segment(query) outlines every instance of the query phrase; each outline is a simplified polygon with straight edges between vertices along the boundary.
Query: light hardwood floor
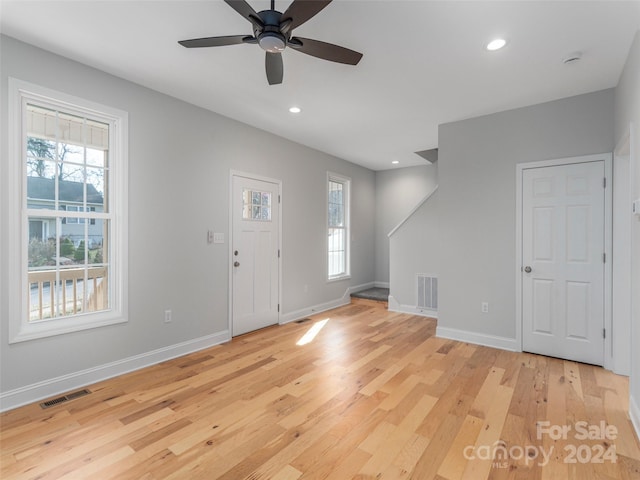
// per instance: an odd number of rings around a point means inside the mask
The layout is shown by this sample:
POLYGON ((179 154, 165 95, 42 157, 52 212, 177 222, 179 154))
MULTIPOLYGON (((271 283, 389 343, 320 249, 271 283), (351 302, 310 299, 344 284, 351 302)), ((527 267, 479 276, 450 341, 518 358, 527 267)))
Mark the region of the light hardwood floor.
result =
POLYGON ((528 354, 508 352, 434 337, 436 320, 395 313, 361 303, 323 313, 304 323, 274 327, 237 338, 231 342, 88 387, 93 394, 44 410, 33 404, 1 415, 1 479, 223 479, 227 480, 364 479, 633 479, 640 479, 640 448, 627 415, 628 380, 596 367, 528 354), (295 343, 323 319, 329 319, 310 343, 300 346, 295 343), (582 439, 584 429, 604 439, 582 439), (553 438, 563 428, 570 428, 564 438, 553 438))

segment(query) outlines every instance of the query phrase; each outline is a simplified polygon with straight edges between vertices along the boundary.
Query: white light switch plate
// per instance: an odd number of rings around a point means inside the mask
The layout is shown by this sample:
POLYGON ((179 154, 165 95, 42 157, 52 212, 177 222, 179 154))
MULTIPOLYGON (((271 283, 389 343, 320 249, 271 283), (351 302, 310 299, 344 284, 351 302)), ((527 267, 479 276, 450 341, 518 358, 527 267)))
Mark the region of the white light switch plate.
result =
POLYGON ((223 244, 225 240, 224 235, 224 233, 214 233, 213 238, 213 243, 216 244, 223 244))

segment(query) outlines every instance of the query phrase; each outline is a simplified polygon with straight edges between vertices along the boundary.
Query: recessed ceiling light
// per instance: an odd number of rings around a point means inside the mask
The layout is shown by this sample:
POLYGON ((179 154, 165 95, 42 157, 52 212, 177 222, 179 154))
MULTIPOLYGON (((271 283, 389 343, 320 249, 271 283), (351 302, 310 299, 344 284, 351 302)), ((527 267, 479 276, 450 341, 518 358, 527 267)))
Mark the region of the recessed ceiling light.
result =
POLYGON ((394 160, 390 163, 394 164, 398 164, 401 163, 397 160, 394 160))
POLYGON ((301 108, 296 106, 293 106, 289 108, 289 112, 292 113, 296 114, 301 112, 301 108))
POLYGON ((487 44, 486 47, 487 50, 492 51, 498 50, 502 48, 506 45, 506 40, 501 38, 496 38, 487 44))

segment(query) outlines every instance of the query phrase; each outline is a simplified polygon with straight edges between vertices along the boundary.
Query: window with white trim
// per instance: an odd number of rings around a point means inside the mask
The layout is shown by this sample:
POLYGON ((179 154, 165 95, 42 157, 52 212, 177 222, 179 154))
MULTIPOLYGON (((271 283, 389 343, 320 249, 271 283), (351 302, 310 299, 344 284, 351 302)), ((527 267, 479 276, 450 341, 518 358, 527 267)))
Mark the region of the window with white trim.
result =
POLYGON ((11 118, 9 179, 15 179, 17 187, 12 189, 14 235, 10 246, 18 259, 9 267, 15 270, 16 285, 10 325, 10 341, 14 342, 54 335, 126 321, 126 280, 127 260, 126 229, 127 113, 10 78, 11 118))
POLYGON ((329 172, 327 185, 328 221, 327 237, 328 279, 331 280, 339 279, 348 277, 350 273, 349 256, 349 219, 350 179, 329 172))

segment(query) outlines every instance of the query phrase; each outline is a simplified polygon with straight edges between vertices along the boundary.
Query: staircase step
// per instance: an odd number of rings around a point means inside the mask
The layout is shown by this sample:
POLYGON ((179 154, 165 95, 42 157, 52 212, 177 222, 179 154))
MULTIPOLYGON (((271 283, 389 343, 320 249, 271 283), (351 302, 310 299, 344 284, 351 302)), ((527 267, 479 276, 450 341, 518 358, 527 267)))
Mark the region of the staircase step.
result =
POLYGON ((368 299, 355 297, 351 296, 351 304, 358 305, 364 305, 374 307, 383 308, 388 309, 388 301, 368 299))
POLYGON ((388 303, 389 289, 385 288, 372 288, 351 294, 351 304, 360 304, 379 307, 388 308, 388 303))

